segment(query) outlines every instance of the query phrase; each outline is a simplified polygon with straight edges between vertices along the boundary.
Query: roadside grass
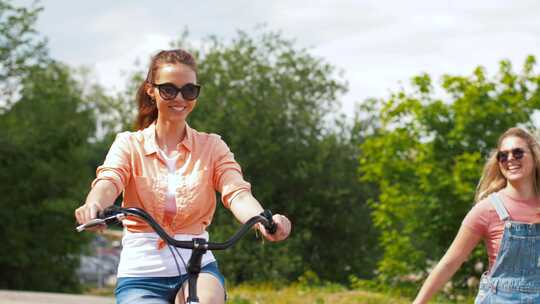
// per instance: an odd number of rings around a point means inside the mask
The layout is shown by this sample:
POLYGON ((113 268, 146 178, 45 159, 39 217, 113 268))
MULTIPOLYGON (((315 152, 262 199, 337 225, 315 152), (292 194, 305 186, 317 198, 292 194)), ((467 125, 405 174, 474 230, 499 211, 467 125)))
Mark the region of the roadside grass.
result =
MULTIPOLYGON (((397 295, 392 295, 379 292, 359 289, 350 290, 340 285, 333 285, 307 288, 298 284, 294 284, 278 288, 270 283, 268 284, 244 284, 227 287, 228 300, 227 304, 331 304, 339 303, 342 304, 404 304, 413 302, 410 298, 397 295)), ((114 297, 114 287, 106 288, 87 288, 85 294, 89 295, 106 296, 114 297)), ((439 298, 430 302, 434 304, 449 304, 454 303, 473 304, 473 298, 464 299, 462 298, 458 301, 452 301, 439 298)))
POLYGON ((312 303, 316 304, 333 303, 337 303, 350 304, 354 303, 377 304, 401 304, 410 303, 410 300, 391 297, 383 294, 359 290, 348 290, 344 288, 333 288, 321 287, 308 289, 294 285, 277 289, 270 285, 240 285, 228 289, 228 303, 237 304, 287 304, 312 303))
MULTIPOLYGON (((238 304, 299 304, 303 303, 316 304, 328 304, 332 303, 349 304, 402 304, 411 303, 412 299, 395 295, 390 295, 378 292, 358 289, 354 290, 347 289, 338 285, 334 285, 327 287, 306 288, 298 285, 292 285, 281 288, 276 288, 270 284, 252 285, 247 284, 232 287, 228 289, 228 299, 227 303, 238 304)), ((430 302, 434 304, 467 303, 473 303, 473 298, 465 299, 462 298, 458 301, 451 301, 440 298, 430 302)))

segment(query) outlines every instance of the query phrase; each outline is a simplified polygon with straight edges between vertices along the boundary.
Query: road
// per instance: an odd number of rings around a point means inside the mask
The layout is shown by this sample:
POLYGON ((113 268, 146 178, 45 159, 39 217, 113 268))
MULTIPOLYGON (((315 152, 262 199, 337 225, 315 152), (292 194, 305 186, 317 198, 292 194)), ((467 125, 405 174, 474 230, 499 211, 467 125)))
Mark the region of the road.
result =
POLYGON ((87 296, 68 294, 53 293, 12 291, 0 290, 0 304, 72 304, 114 304, 115 302, 114 298, 109 297, 87 296))

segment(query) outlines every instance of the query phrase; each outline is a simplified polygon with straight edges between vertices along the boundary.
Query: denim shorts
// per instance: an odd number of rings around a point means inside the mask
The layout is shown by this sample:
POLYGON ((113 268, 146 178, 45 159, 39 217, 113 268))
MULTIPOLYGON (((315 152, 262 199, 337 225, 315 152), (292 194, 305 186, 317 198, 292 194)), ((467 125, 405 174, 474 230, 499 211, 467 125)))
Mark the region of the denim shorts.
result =
MULTIPOLYGON (((145 304, 147 303, 164 304, 174 303, 176 295, 184 283, 188 278, 188 274, 172 277, 124 277, 118 278, 117 285, 115 290, 116 302, 118 304, 136 303, 145 304)), ((201 268, 201 273, 208 273, 217 278, 224 288, 225 282, 224 276, 220 273, 217 262, 212 262, 201 268)))

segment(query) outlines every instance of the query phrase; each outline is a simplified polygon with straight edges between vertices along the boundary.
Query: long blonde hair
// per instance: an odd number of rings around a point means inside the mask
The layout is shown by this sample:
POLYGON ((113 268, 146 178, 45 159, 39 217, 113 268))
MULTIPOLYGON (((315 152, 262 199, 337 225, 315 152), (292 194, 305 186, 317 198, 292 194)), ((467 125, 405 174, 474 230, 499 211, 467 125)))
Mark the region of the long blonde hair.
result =
POLYGON ((531 134, 522 128, 514 127, 504 132, 499 138, 497 144, 497 149, 492 151, 483 169, 483 172, 476 190, 475 199, 475 203, 486 197, 490 194, 498 191, 502 189, 506 186, 507 182, 499 167, 497 155, 503 140, 509 137, 517 137, 523 139, 527 144, 533 158, 534 167, 534 185, 535 193, 538 197, 540 193, 540 146, 536 138, 531 134))

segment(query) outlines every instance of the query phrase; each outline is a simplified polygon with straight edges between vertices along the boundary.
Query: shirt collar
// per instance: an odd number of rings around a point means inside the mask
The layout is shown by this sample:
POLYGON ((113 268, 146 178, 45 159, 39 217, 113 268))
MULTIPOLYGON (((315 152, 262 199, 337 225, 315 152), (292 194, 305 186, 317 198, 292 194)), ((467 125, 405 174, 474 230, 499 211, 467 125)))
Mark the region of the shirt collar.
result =
MULTIPOLYGON (((158 146, 156 138, 156 123, 154 122, 149 126, 142 131, 144 139, 144 147, 145 155, 149 155, 158 152, 158 146)), ((186 135, 180 143, 189 151, 191 151, 193 146, 193 139, 194 135, 193 134, 194 130, 186 123, 186 135)))
POLYGON ((186 122, 186 135, 182 141, 181 144, 183 144, 187 150, 191 152, 192 150, 193 145, 194 131, 186 122))

